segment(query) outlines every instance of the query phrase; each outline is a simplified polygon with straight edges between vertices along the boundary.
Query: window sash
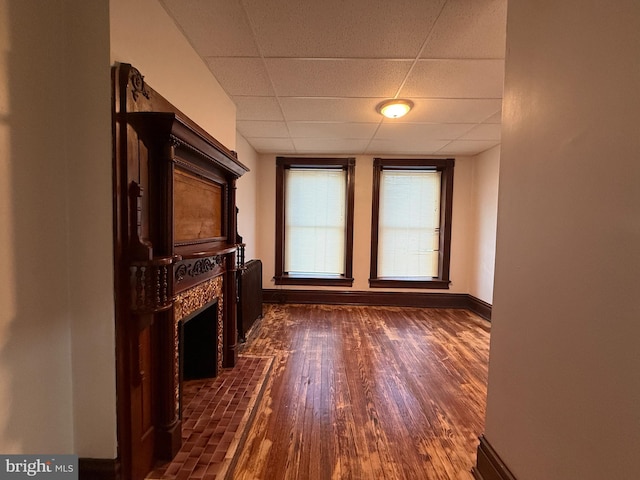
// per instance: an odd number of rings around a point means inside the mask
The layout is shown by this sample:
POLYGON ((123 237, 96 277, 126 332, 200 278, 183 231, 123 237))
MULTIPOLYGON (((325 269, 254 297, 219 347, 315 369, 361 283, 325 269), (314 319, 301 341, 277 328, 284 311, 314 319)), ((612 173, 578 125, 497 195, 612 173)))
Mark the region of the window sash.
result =
POLYGON ((433 278, 438 277, 439 265, 441 172, 436 170, 389 170, 383 169, 380 174, 378 241, 378 267, 377 272, 379 278, 393 278, 416 277, 433 278))
POLYGON ((345 275, 346 200, 347 174, 345 169, 325 168, 290 168, 285 171, 285 225, 284 272, 289 275, 345 275))

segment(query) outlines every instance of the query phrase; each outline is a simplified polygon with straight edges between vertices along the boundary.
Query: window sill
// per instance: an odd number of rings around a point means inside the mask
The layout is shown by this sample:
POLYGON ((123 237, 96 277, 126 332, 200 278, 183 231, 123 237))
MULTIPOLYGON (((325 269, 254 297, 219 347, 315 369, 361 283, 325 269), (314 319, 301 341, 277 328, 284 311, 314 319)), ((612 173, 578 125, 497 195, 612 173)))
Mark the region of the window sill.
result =
POLYGON ((338 275, 334 276, 330 275, 313 277, 300 275, 284 275, 274 277, 275 283, 277 285, 297 285, 320 286, 345 286, 352 287, 354 279, 338 275))
POLYGON ((405 277, 403 278, 399 277, 397 278, 379 278, 369 279, 369 286, 372 288, 409 288, 432 289, 448 289, 451 282, 447 280, 417 278, 405 277))

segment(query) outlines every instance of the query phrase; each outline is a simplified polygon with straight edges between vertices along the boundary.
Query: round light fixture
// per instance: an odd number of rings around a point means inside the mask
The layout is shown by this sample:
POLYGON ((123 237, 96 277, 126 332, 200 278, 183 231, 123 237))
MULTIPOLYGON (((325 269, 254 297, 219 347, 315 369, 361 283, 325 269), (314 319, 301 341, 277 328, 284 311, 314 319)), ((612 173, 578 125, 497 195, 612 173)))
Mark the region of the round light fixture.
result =
POLYGON ((376 108, 379 113, 388 118, 399 118, 407 114, 411 109, 414 105, 412 101, 403 99, 394 99, 381 102, 376 108))

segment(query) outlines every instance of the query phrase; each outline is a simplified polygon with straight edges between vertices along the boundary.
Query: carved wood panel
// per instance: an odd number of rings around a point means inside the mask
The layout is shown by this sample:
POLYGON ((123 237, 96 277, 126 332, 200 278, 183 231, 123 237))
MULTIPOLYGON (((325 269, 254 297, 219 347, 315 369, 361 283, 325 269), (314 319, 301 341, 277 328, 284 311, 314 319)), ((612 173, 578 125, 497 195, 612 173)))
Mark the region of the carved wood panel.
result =
POLYGON ((223 234, 222 216, 223 198, 223 187, 211 181, 182 170, 177 167, 174 173, 174 243, 185 243, 207 239, 220 239, 223 234))

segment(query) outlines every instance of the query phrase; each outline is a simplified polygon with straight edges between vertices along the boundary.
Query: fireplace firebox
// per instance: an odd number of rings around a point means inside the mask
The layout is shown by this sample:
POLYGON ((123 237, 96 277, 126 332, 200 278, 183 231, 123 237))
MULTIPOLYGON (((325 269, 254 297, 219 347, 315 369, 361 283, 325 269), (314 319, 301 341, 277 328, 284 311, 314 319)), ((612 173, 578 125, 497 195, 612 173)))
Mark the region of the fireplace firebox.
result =
POLYGON ((181 321, 179 329, 180 361, 182 376, 183 380, 203 379, 217 376, 218 372, 217 358, 218 330, 217 308, 215 303, 181 321))

